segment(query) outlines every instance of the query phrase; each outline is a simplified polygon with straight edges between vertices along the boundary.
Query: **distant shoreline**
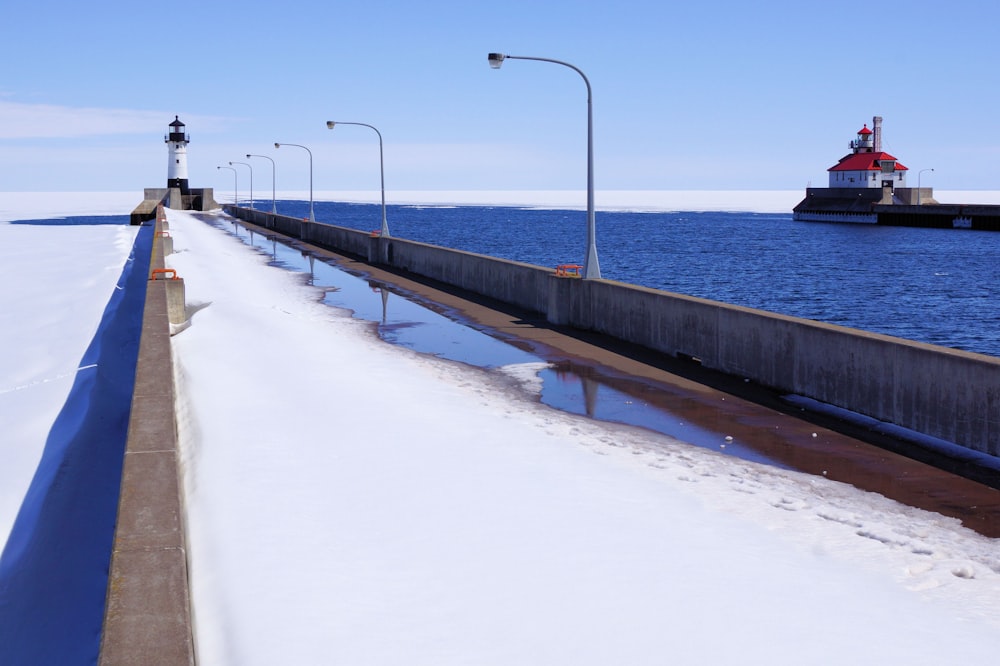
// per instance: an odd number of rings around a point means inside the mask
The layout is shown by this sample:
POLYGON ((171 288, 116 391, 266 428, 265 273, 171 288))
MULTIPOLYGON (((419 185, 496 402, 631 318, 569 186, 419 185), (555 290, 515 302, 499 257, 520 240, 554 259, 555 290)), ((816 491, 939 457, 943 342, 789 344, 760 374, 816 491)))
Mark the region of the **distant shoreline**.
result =
MULTIPOLYGON (((599 190, 595 194, 596 211, 675 212, 681 211, 702 212, 707 211, 788 214, 804 195, 803 190, 599 190)), ((128 215, 142 199, 142 190, 131 192, 0 192, 0 223, 23 219, 39 219, 91 215, 128 215)), ((425 191, 410 190, 406 191, 386 191, 388 205, 463 206, 504 206, 555 209, 582 210, 587 206, 585 192, 581 190, 488 191, 425 191)), ((983 204, 1000 204, 1000 190, 939 191, 933 196, 942 203, 983 204)), ((366 191, 320 191, 313 194, 314 201, 340 201, 352 203, 377 203, 382 199, 379 190, 366 191)), ((278 191, 278 200, 309 200, 309 191, 278 191)), ((232 190, 216 190, 216 199, 225 202, 232 201, 232 190)), ((269 193, 257 191, 254 199, 260 203, 270 199, 269 193)), ((241 201, 250 193, 240 191, 241 201)))

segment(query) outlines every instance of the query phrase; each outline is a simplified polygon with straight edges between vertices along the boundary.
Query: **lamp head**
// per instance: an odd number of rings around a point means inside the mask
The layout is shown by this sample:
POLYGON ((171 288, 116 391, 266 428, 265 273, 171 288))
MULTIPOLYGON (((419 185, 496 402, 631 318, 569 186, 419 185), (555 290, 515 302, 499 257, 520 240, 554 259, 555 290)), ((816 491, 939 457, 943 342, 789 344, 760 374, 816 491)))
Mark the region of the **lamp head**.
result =
POLYGON ((276 149, 280 148, 280 146, 281 144, 276 142, 274 145, 276 149))
POLYGON ((246 157, 246 158, 250 158, 251 156, 251 154, 247 154, 246 157))
POLYGON ((500 68, 506 56, 500 53, 488 53, 488 60, 491 68, 496 69, 500 68))
POLYGON ((332 130, 335 126, 335 121, 327 121, 326 124, 327 128, 332 130))

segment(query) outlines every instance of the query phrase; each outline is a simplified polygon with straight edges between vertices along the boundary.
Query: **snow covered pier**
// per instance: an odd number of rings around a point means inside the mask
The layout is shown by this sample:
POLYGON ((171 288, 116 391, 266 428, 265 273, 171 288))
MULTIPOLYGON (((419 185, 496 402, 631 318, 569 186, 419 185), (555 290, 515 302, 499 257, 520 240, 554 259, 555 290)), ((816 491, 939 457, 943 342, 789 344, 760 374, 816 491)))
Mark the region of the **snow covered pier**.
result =
MULTIPOLYGON (((747 656, 777 664, 806 661, 832 631, 858 640, 825 648, 829 663, 850 661, 860 640, 874 660, 913 661, 918 654, 978 661, 996 649, 994 541, 940 518, 833 481, 748 463, 648 433, 550 411, 482 374, 382 344, 360 323, 316 301, 328 283, 306 284, 303 275, 268 266, 269 258, 242 249, 227 231, 232 219, 168 211, 179 250, 166 261, 188 281, 192 325, 170 341, 176 374, 177 434, 184 461, 183 504, 199 663, 325 663, 331 656, 348 663, 641 663, 671 657, 690 662, 731 662, 747 656), (732 640, 709 641, 721 626, 732 640), (881 572, 881 582, 854 561, 881 572)), ((136 624, 172 620, 143 617, 150 605, 131 606, 136 624)), ((153 640, 144 641, 154 658, 132 662, 168 663, 153 640)), ((742 430, 765 433, 773 424, 752 418, 742 430)), ((149 629, 133 628, 132 641, 149 629)))

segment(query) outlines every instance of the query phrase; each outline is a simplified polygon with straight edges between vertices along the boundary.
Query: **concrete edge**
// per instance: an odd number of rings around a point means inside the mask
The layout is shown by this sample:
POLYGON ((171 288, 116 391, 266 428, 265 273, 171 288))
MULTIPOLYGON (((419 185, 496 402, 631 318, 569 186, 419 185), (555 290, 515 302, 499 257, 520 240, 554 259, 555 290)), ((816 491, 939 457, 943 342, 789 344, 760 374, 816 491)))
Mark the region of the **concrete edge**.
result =
MULTIPOLYGON (((121 490, 111 562, 99 661, 101 665, 128 665, 145 663, 189 665, 196 664, 189 586, 186 535, 181 488, 168 303, 167 280, 148 280, 146 298, 121 485, 121 490)), ((150 269, 164 268, 163 225, 165 218, 161 209, 156 219, 150 269)))

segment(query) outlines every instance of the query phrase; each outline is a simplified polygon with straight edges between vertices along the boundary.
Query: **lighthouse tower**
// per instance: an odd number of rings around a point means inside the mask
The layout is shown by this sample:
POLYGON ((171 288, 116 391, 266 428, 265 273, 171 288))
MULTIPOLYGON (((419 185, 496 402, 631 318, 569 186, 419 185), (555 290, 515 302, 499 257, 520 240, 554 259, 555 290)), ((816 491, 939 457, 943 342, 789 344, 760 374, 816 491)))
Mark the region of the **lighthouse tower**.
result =
POLYGON ((185 126, 175 114, 175 120, 169 124, 169 132, 164 140, 168 147, 167 188, 179 188, 181 195, 189 195, 188 175, 186 149, 189 139, 185 131, 185 126))
POLYGON ((217 208, 212 188, 189 188, 186 148, 189 142, 189 138, 185 131, 185 126, 176 115, 174 121, 169 124, 169 130, 163 141, 168 145, 167 187, 145 188, 143 201, 132 211, 131 224, 142 224, 156 217, 158 208, 161 204, 168 208, 178 210, 194 210, 205 211, 217 208))

